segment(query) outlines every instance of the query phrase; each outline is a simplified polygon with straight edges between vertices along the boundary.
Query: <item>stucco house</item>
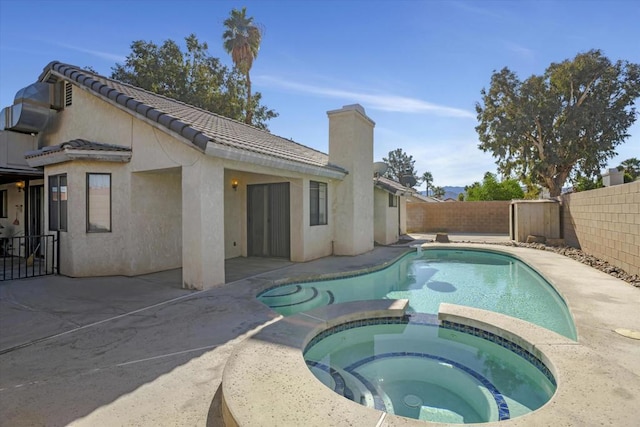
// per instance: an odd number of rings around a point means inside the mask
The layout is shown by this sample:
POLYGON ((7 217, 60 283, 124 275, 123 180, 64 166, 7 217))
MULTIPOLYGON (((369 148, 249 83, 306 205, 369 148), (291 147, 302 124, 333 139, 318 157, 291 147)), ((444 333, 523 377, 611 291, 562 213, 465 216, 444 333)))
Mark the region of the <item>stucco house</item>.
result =
POLYGON ((70 276, 135 275, 181 267, 184 287, 202 289, 225 283, 224 259, 252 256, 284 257, 299 262, 330 255, 355 255, 372 250, 375 240, 382 244, 392 243, 406 230, 403 205, 410 191, 372 178, 374 123, 358 104, 327 112, 329 123, 329 154, 198 108, 59 62, 49 63, 36 82, 18 91, 13 105, 4 109, 0 117, 0 190, 3 211, 2 226, 12 226, 14 204, 24 235, 59 233, 59 273, 70 276))

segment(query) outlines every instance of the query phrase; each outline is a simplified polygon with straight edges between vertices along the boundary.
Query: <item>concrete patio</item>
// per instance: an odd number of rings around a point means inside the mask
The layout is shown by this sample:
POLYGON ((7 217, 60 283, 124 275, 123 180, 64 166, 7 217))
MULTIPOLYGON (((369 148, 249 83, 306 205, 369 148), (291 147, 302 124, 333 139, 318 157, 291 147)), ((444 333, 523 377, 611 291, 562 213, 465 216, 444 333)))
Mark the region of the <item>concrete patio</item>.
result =
MULTIPOLYGON (((294 277, 363 269, 395 259, 408 249, 401 247, 379 247, 359 257, 331 257, 301 264, 275 259, 235 259, 227 262, 227 285, 205 291, 188 291, 180 288, 180 269, 131 278, 121 277, 78 279, 55 276, 0 283, 0 426, 121 425, 221 425, 214 398, 219 387, 225 363, 238 344, 279 317, 254 298, 256 291, 275 281, 294 277)), ((588 382, 592 374, 622 380, 617 394, 603 397, 612 407, 640 417, 640 342, 612 333, 615 328, 640 329, 637 309, 640 305, 640 292, 623 282, 556 254, 544 254, 554 262, 548 265, 556 281, 575 284, 578 276, 581 286, 563 285, 561 291, 568 299, 577 323, 582 347, 591 352, 596 352, 610 364, 585 373, 585 395, 598 400, 597 383, 588 382)), ((519 248, 518 253, 535 255, 536 250, 519 248)), ((471 236, 481 241, 488 241, 480 236, 471 236)))

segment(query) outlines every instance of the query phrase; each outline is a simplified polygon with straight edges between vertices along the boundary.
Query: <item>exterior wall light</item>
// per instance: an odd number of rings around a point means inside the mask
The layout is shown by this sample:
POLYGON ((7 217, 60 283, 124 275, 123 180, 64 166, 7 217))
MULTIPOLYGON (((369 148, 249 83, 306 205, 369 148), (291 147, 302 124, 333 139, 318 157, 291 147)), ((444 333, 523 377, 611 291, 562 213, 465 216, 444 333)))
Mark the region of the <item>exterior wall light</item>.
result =
POLYGON ((24 189, 25 185, 25 182, 23 181, 19 181, 15 183, 18 190, 18 192, 20 192, 24 189))
POLYGON ((238 180, 234 178, 231 182, 231 185, 234 191, 237 191, 237 188, 239 184, 239 182, 238 180))

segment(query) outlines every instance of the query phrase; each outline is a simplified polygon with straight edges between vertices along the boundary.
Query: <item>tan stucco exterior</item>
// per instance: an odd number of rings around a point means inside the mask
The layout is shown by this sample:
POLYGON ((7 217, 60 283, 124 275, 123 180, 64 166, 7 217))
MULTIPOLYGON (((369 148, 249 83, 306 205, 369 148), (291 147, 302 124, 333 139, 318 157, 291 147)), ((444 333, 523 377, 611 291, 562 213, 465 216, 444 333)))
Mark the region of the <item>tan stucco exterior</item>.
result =
POLYGON ((398 206, 389 206, 389 197, 390 193, 379 188, 375 188, 374 193, 374 238, 376 243, 386 245, 394 243, 399 240, 399 220, 398 207, 400 205, 399 196, 395 196, 397 201, 398 206))
MULTIPOLYGON (((44 162, 46 189, 50 175, 67 174, 68 200, 67 229, 60 232, 60 273, 71 276, 134 275, 183 267, 183 287, 201 289, 225 283, 224 259, 248 255, 247 236, 247 185, 288 182, 290 203, 290 260, 302 262, 333 254, 354 255, 373 249, 374 236, 374 202, 371 168, 373 157, 373 122, 359 105, 329 112, 330 163, 347 171, 344 180, 303 172, 309 168, 287 168, 286 162, 273 162, 284 167, 270 167, 265 163, 219 158, 196 147, 189 141, 159 124, 74 84, 72 105, 52 115, 48 127, 38 135, 37 148, 57 145, 77 139, 130 148, 130 155, 107 159, 98 155, 80 160, 44 162), (111 231, 98 233, 87 231, 87 173, 106 173, 111 175, 111 231), (327 224, 311 226, 310 221, 310 181, 327 183, 327 224), (238 181, 237 189, 232 188, 231 181, 238 181)), ((397 209, 385 219, 385 244, 397 239, 397 209)), ((45 231, 49 231, 47 202, 45 203, 45 231)))
MULTIPOLYGON (((55 61, 47 65, 36 83, 42 106, 37 125, 11 119, 0 138, 0 154, 20 146, 24 161, 18 178, 27 178, 27 184, 39 177, 44 184, 43 232, 59 234, 59 273, 71 276, 136 275, 181 267, 184 288, 205 289, 225 283, 225 259, 250 256, 281 256, 300 263, 329 255, 357 255, 374 249, 374 220, 379 226, 380 243, 389 244, 398 239, 399 207, 380 206, 379 219, 374 212, 374 189, 372 178, 374 123, 356 103, 329 112, 329 155, 291 141, 176 101, 55 61), (66 176, 66 226, 49 223, 50 206, 59 206, 47 193, 60 174, 66 176), (92 173, 110 176, 91 177, 94 188, 89 191, 89 177, 92 173), (49 91, 49 109, 45 107, 47 87, 49 91), (51 89, 63 89, 62 96, 51 89), (24 137, 34 131, 37 137, 24 137)), ((18 97, 11 111, 21 111, 20 105, 31 100, 18 97)), ((0 163, 0 169, 9 170, 8 162, 0 163)), ((15 204, 12 194, 7 204, 15 204)))
POLYGON ((350 172, 340 183, 336 185, 333 209, 335 218, 334 241, 334 253, 338 255, 355 255, 373 249, 373 230, 374 226, 373 209, 372 173, 373 153, 373 131, 375 124, 364 112, 363 108, 358 105, 349 105, 339 110, 329 111, 329 161, 344 168, 350 172))

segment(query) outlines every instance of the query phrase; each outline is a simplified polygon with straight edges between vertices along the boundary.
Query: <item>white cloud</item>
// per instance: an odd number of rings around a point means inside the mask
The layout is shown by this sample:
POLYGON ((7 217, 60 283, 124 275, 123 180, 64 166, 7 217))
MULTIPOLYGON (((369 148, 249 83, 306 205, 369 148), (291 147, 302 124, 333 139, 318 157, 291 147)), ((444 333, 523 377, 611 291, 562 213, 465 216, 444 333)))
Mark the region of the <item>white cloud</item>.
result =
POLYGON ((97 50, 89 49, 79 46, 48 40, 40 39, 40 41, 59 47, 84 53, 106 60, 120 62, 124 62, 126 58, 125 56, 107 52, 97 50))
POLYGON ((266 86, 276 87, 323 97, 338 98, 362 104, 367 108, 383 111, 420 114, 424 113, 447 117, 476 118, 475 113, 466 110, 434 104, 423 100, 401 96, 388 94, 377 94, 344 90, 317 86, 286 80, 276 77, 263 75, 254 77, 254 82, 266 86))
MULTIPOLYGON (((481 181, 486 171, 495 172, 496 166, 491 154, 482 152, 477 146, 478 142, 472 137, 460 139, 453 139, 443 138, 437 143, 428 143, 423 139, 386 128, 376 128, 375 160, 381 160, 392 150, 398 148, 397 141, 402 141, 401 147, 405 153, 412 155, 415 162, 415 168, 420 176, 426 171, 431 172, 434 178, 434 184, 440 186, 463 186, 470 185, 476 181, 481 181)), ((424 191, 425 186, 421 183, 416 187, 424 191)))
POLYGON ((460 1, 450 1, 444 4, 446 4, 455 8, 462 11, 484 17, 499 19, 504 19, 508 18, 509 14, 504 11, 503 7, 500 12, 496 12, 485 7, 478 7, 476 2, 468 3, 460 1))
POLYGON ((535 54, 533 50, 509 41, 504 41, 505 45, 507 49, 515 53, 524 59, 529 61, 533 61, 535 54))

